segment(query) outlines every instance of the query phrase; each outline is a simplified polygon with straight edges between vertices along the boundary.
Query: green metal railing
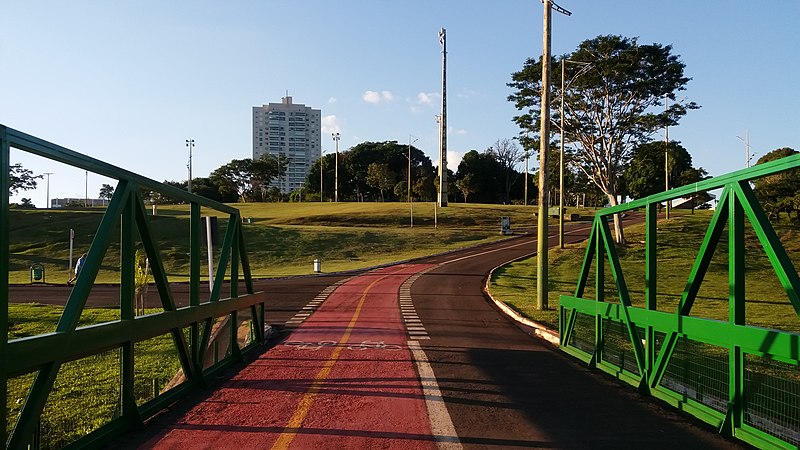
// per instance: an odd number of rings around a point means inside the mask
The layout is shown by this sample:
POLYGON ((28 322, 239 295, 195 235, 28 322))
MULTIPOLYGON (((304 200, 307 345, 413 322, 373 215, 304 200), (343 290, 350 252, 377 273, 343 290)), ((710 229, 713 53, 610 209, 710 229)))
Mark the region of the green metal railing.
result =
POLYGON ((41 415, 60 369, 66 364, 91 355, 101 358, 111 350, 119 353, 119 406, 115 418, 69 445, 77 447, 96 447, 126 431, 141 427, 145 420, 197 387, 204 385, 208 377, 242 360, 243 353, 254 349, 265 339, 264 326, 265 293, 254 293, 238 210, 155 181, 4 126, 0 125, 0 267, 0 358, 2 364, 0 372, 0 415, 4 424, 12 423, 7 410, 9 379, 27 374, 36 375, 11 432, 3 425, 0 435, 7 448, 20 449, 33 444, 41 415), (70 294, 54 332, 9 341, 9 182, 10 148, 23 151, 118 180, 117 187, 94 237, 84 266, 70 294), (141 189, 153 190, 190 205, 189 307, 177 308, 150 218, 145 212, 141 189), (134 347, 153 337, 170 334, 186 381, 159 394, 157 382, 153 382, 153 399, 138 406, 134 391, 134 376, 136 365, 134 347), (78 328, 79 320, 109 245, 118 239, 120 243, 120 320, 78 328), (201 303, 201 206, 229 216, 209 299, 201 303), (163 312, 134 317, 135 246, 137 233, 149 261, 163 312), (220 318, 227 319, 230 334, 227 356, 214 363, 206 362, 214 321, 220 318), (252 339, 249 345, 239 346, 236 332, 243 321, 240 312, 248 310, 252 339), (230 283, 230 298, 219 299, 227 273, 230 283), (247 293, 239 294, 239 284, 242 280, 247 293))
POLYGON ((749 222, 796 314, 800 319, 800 278, 750 185, 750 180, 800 167, 800 154, 602 210, 595 218, 574 296, 561 296, 559 318, 561 347, 564 351, 639 388, 644 393, 650 394, 719 428, 720 432, 764 448, 798 448, 800 440, 800 334, 747 325, 745 319, 745 219, 749 222), (661 202, 721 188, 722 192, 675 312, 658 311, 657 212, 661 202), (644 307, 633 306, 609 223, 612 214, 641 209, 645 211, 645 246, 644 307), (728 321, 720 321, 690 315, 698 292, 727 226, 728 254, 728 321), (611 274, 620 302, 607 302, 605 298, 606 268, 611 274), (583 298, 594 267, 594 298, 583 298))

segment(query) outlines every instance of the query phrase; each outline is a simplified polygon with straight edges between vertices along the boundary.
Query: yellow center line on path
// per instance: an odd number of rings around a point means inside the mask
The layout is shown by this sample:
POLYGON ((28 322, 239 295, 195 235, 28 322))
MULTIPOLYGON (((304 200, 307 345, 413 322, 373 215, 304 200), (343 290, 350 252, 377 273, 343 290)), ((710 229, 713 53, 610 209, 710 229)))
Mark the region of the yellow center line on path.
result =
POLYGON ((361 297, 353 315, 341 339, 322 368, 317 374, 311 386, 301 400, 295 412, 281 434, 271 448, 272 450, 287 449, 297 435, 297 431, 301 426, 309 412, 316 396, 320 390, 324 381, 326 380, 351 334, 356 324, 368 293, 374 285, 388 277, 388 275, 384 275, 371 283, 364 291, 361 297))

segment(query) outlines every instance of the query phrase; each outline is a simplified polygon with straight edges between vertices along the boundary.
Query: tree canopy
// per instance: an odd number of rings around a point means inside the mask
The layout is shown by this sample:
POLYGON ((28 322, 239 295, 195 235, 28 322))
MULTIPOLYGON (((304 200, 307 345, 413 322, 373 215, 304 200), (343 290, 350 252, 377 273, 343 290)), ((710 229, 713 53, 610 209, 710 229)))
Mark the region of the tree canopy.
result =
POLYGON ((43 175, 34 175, 32 171, 23 167, 20 163, 10 165, 9 173, 9 195, 14 195, 21 191, 31 190, 36 188, 37 184, 36 180, 43 178, 43 175))
MULTIPOLYGON (((764 177, 754 180, 756 194, 765 210, 771 217, 778 218, 781 212, 790 215, 794 212, 796 220, 800 221, 800 171, 793 169, 764 177)), ((799 153, 792 148, 784 147, 772 151, 759 158, 756 164, 762 164, 799 153)))
MULTIPOLYGON (((561 77, 553 77, 551 89, 559 96, 564 96, 564 140, 577 145, 578 167, 607 197, 611 205, 618 204, 618 183, 634 148, 649 141, 655 132, 667 126, 674 126, 689 109, 697 108, 696 103, 676 102, 676 93, 683 90, 690 79, 683 74, 685 66, 669 45, 654 44, 640 45, 636 38, 608 35, 587 40, 581 43, 573 53, 554 58, 551 62, 554 66, 564 59, 586 63, 565 65, 565 78, 569 80, 565 92, 560 92, 561 77), (665 99, 672 100, 665 109, 665 99)), ((542 61, 528 58, 521 71, 512 74, 512 81, 508 85, 516 91, 508 97, 522 113, 514 119, 525 132, 537 133, 541 109, 541 84, 542 61)), ((615 216, 615 226, 618 242, 624 241, 619 218, 615 216)), ((559 113, 554 116, 558 124, 559 113)))
MULTIPOLYGON (((631 154, 630 162, 624 173, 624 177, 627 194, 634 198, 641 198, 661 192, 666 189, 665 180, 665 142, 656 141, 643 144, 634 148, 631 154)), ((692 163, 692 158, 688 151, 677 141, 671 141, 668 148, 669 160, 669 185, 670 189, 699 181, 707 177, 706 171, 702 168, 693 168, 692 163)))

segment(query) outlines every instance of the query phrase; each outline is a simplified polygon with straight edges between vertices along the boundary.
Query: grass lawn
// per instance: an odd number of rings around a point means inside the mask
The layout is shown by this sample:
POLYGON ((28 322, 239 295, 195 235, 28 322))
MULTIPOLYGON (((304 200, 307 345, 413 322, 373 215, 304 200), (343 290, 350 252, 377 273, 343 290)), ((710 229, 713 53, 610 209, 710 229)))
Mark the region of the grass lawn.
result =
MULTIPOLYGON (((119 415, 120 381, 120 350, 113 350, 65 363, 60 369, 41 418, 41 448, 59 448, 96 429, 119 415)), ((171 336, 163 335, 134 344, 135 359, 134 389, 138 405, 153 398, 155 386, 159 389, 164 387, 175 375, 180 365, 171 336)), ((9 309, 9 339, 14 339, 53 331, 63 309, 58 306, 31 304, 10 304, 9 309)), ((33 374, 28 374, 8 380, 7 406, 9 421, 6 425, 8 432, 12 428, 33 380, 33 374)), ((90 308, 85 310, 81 316, 79 327, 116 320, 118 313, 115 309, 90 308)))
MULTIPOLYGON (((505 302, 526 317, 557 329, 558 299, 560 295, 574 295, 585 250, 585 242, 562 249, 551 249, 549 253, 549 310, 540 311, 535 308, 536 258, 530 258, 509 264, 495 270, 490 283, 490 291, 494 297, 505 302)), ((657 282, 658 310, 674 312, 677 305, 711 217, 710 211, 693 214, 676 214, 668 221, 660 220, 658 224, 658 278, 657 282)), ((778 280, 752 229, 748 225, 746 236, 746 324, 800 333, 800 321, 778 280)), ((692 316, 728 321, 728 291, 727 234, 723 235, 691 312, 692 316)), ((644 224, 627 226, 625 232, 628 244, 617 246, 623 272, 634 306, 644 307, 645 265, 644 224)), ((773 224, 795 267, 800 267, 800 240, 794 224, 773 224)), ((606 301, 619 303, 618 294, 612 280, 610 269, 606 261, 606 301)), ((594 298, 594 272, 593 267, 583 298, 594 298)))
MULTIPOLYGON (((437 253, 501 239, 499 224, 501 216, 511 216, 513 228, 518 230, 533 227, 535 207, 514 205, 480 205, 452 203, 446 208, 438 208, 434 213, 434 203, 417 203, 413 204, 414 228, 410 227, 409 203, 247 203, 235 205, 250 222, 244 224, 245 239, 252 271, 255 277, 271 277, 312 273, 313 258, 321 258, 324 273, 368 267, 437 253)), ((30 265, 37 262, 45 265, 47 283, 64 283, 68 279, 69 259, 69 229, 75 229, 73 260, 88 249, 105 209, 83 210, 11 210, 11 270, 9 274, 11 283, 22 284, 30 282, 30 265)), ((170 281, 184 281, 188 279, 189 265, 189 214, 187 205, 159 206, 157 216, 150 216, 152 232, 157 240, 170 281)), ((119 281, 119 242, 110 242, 97 282, 114 283, 119 281)), ((220 238, 224 234, 227 218, 220 216, 220 238)), ((216 215, 216 211, 203 208, 203 215, 216 215)), ((594 210, 578 211, 589 218, 594 210)), ((204 248, 200 261, 207 261, 204 248)), ((203 263, 203 275, 208 270, 203 263)), ((217 247, 215 257, 220 256, 217 247)))

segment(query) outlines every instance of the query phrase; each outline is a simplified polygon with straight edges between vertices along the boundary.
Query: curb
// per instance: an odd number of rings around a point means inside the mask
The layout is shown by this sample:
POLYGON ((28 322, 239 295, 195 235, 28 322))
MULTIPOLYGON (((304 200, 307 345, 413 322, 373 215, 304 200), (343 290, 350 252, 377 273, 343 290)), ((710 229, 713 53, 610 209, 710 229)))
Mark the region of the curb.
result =
POLYGON ((510 263, 529 257, 530 255, 525 255, 506 262, 490 270, 485 279, 483 290, 484 294, 490 299, 498 309, 520 329, 530 335, 544 340, 557 347, 560 347, 560 337, 558 332, 549 328, 544 325, 526 318, 521 315, 503 302, 495 298, 489 291, 489 284, 494 271, 498 268, 510 263))

